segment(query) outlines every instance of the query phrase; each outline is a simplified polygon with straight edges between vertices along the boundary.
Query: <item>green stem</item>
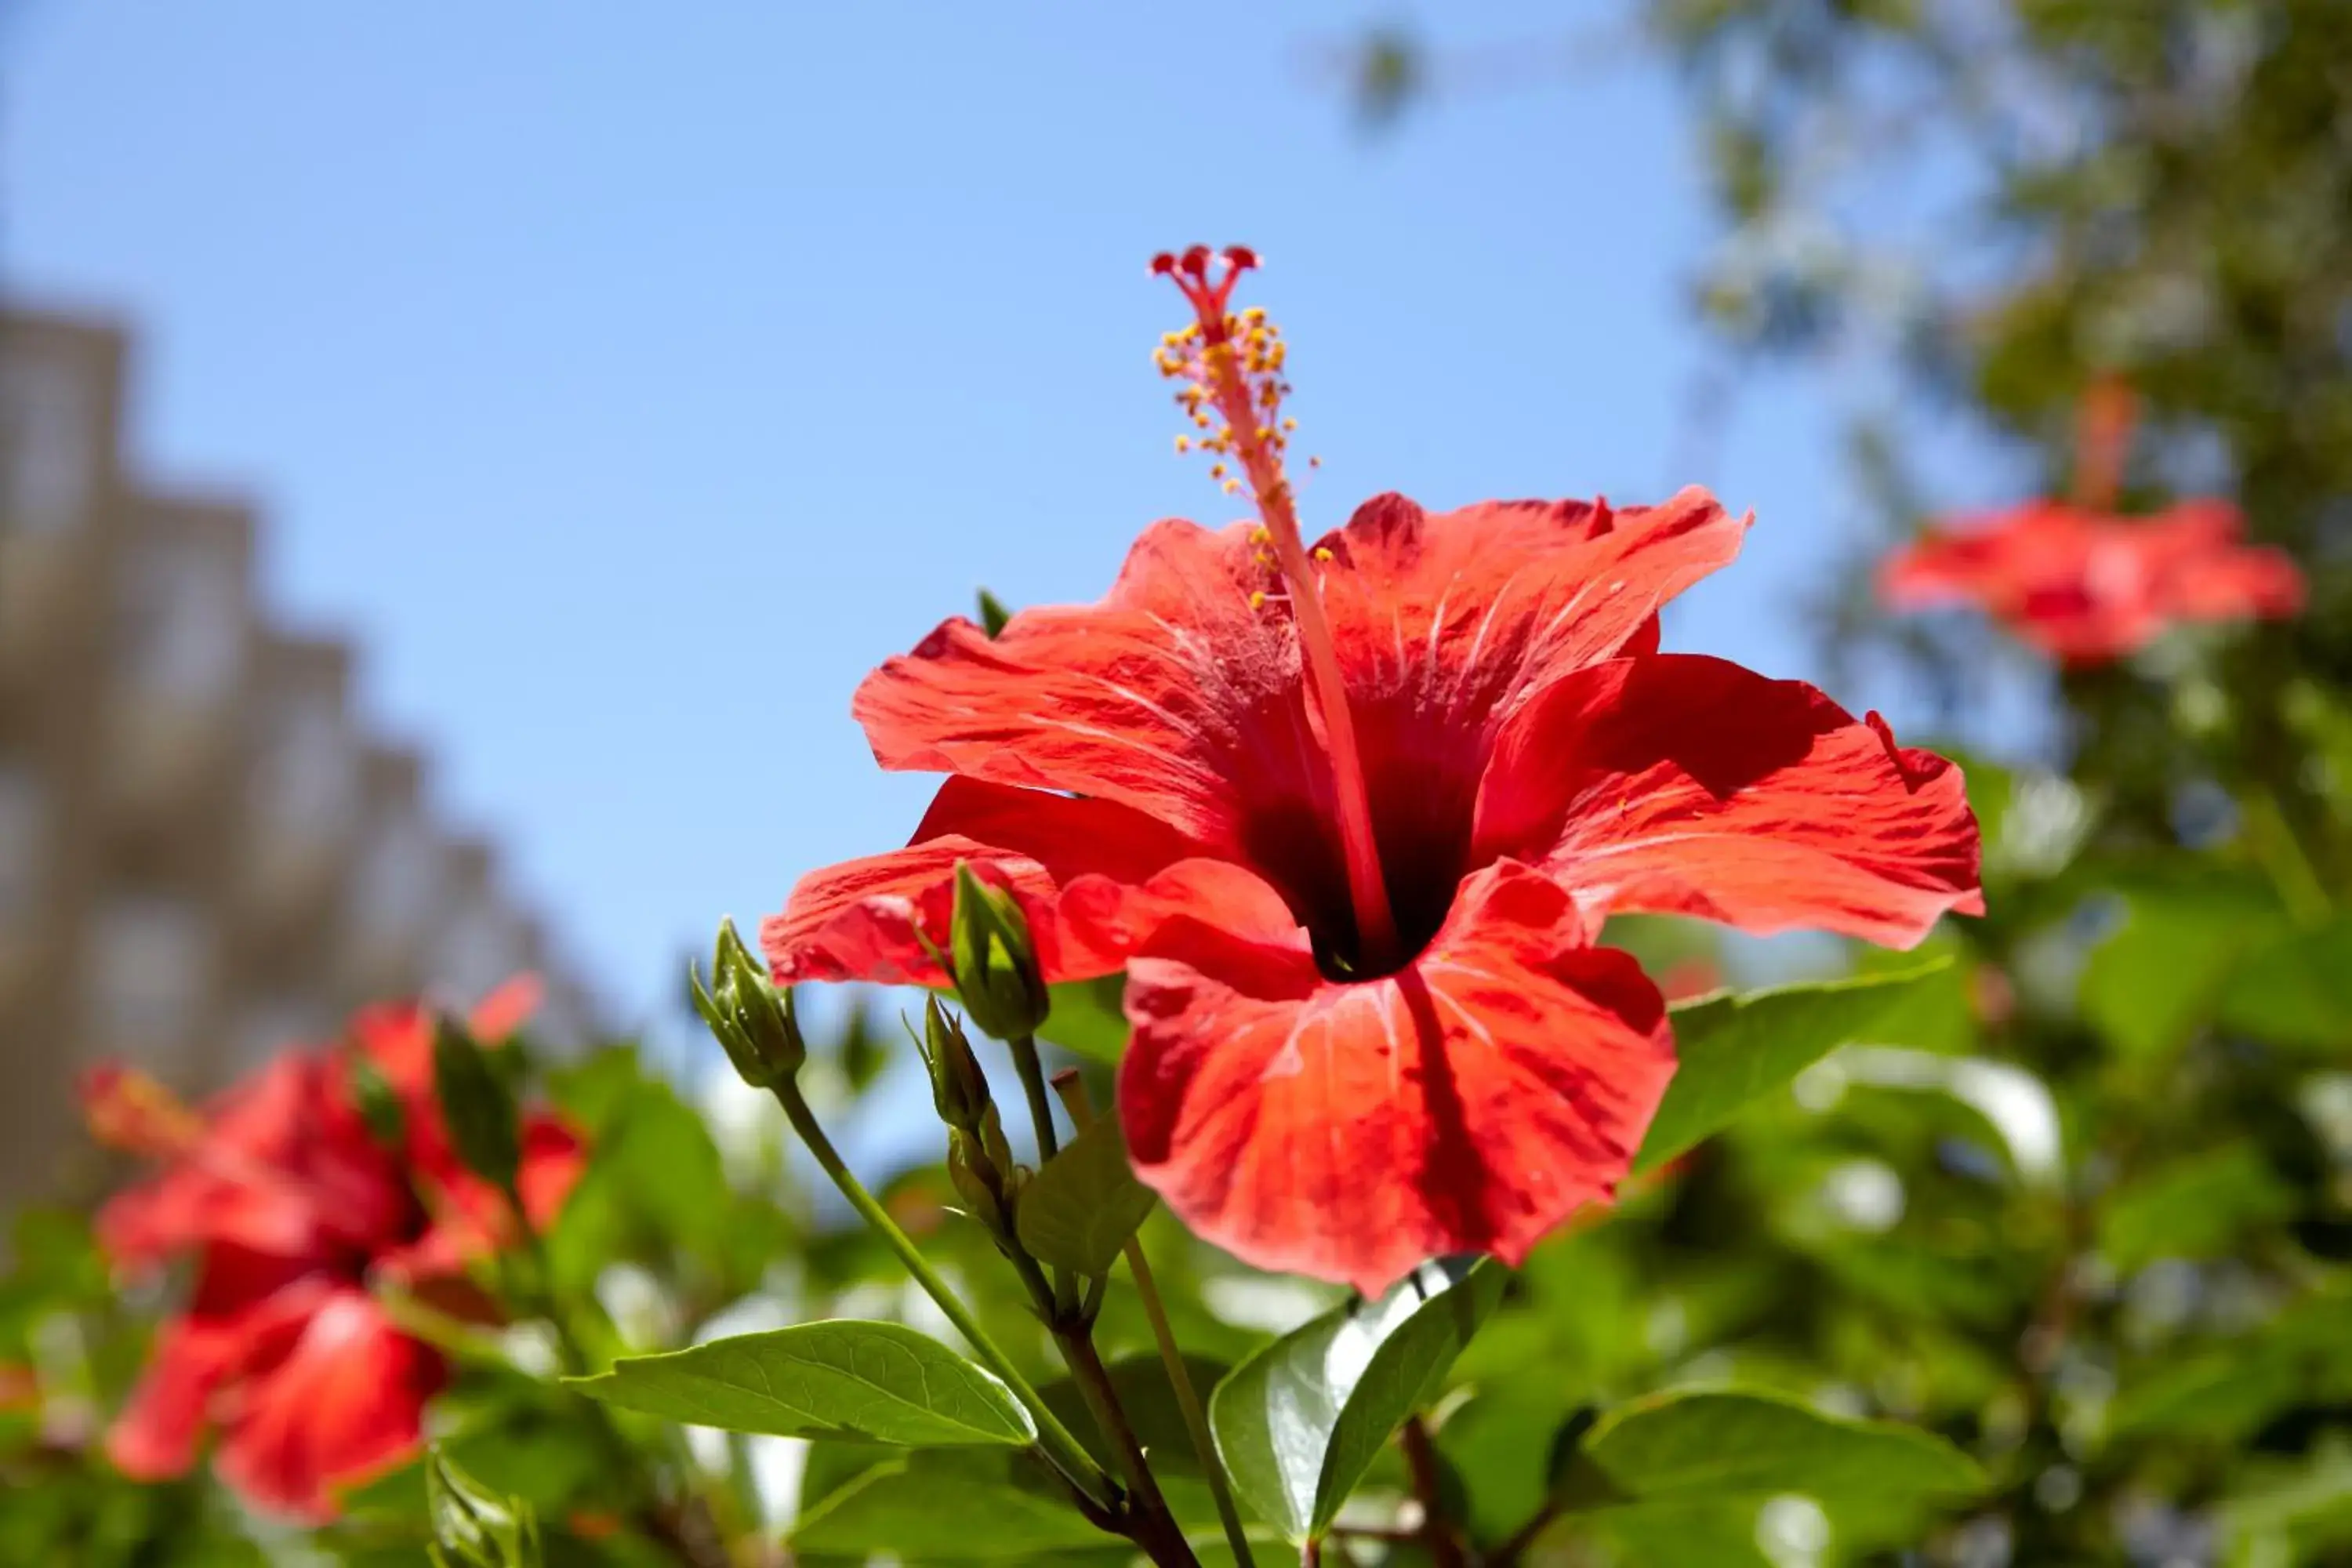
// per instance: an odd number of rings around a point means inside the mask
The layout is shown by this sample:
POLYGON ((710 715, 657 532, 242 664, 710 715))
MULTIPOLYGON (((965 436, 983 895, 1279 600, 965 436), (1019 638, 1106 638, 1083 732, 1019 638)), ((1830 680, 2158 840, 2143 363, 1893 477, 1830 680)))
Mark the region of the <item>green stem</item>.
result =
POLYGON ((2331 911, 2331 901, 2325 886, 2307 858, 2274 794, 2267 786, 2256 785, 2248 791, 2242 804, 2249 842, 2271 879, 2291 918, 2305 927, 2320 923, 2331 911))
POLYGON ((909 1273, 984 1363, 1027 1408, 1039 1432, 1041 1447, 1070 1480, 1097 1504, 1108 1508, 1111 1495, 1109 1479, 1095 1462, 887 1212, 846 1166, 791 1079, 771 1086, 793 1127, 850 1205, 894 1251, 909 1273))
POLYGON ((575 1326, 556 1301, 550 1259, 543 1238, 530 1219, 517 1184, 509 1180, 502 1192, 523 1247, 529 1271, 527 1289, 516 1289, 516 1271, 509 1266, 510 1255, 502 1248, 499 1255, 509 1291, 519 1298, 521 1304, 545 1320, 554 1331, 560 1363, 566 1376, 579 1376, 588 1372, 588 1361, 575 1326))
POLYGON ((1517 1531, 1485 1559, 1489 1568, 1516 1568, 1534 1543, 1560 1515, 1561 1508, 1558 1502, 1548 1500, 1517 1531))
POLYGON ((1034 1035, 1022 1035, 1007 1041, 1035 1130, 1041 1165, 1058 1152, 1057 1139, 1040 1057, 1034 1035))
MULTIPOLYGON (((1006 1042, 1022 1085, 1034 1129, 1041 1166, 1058 1152, 1058 1143, 1041 1060, 1034 1035, 1018 1035, 1006 1042)), ((1067 1311, 1077 1304, 1075 1284, 1067 1269, 1055 1268, 1052 1281, 1054 1305, 1058 1311, 1067 1311)))
POLYGON ((1136 1540, 1157 1563, 1178 1568, 1199 1568, 1197 1559, 1175 1522, 1087 1331, 1077 1326, 1055 1326, 1055 1336, 1079 1390, 1129 1479, 1136 1505, 1136 1540))
MULTIPOLYGON (((1184 1363, 1139 1235, 1129 1237, 1123 1250, 1195 1452, 1209 1484, 1228 1542, 1243 1568, 1252 1562, 1251 1549, 1202 1404, 1184 1363)), ((1083 1133, 1093 1121, 1093 1111, 1081 1079, 1074 1072, 1057 1076, 1054 1084, 1068 1110, 1075 1127, 1083 1133)))
MULTIPOLYGON (((557 1296, 551 1259, 543 1237, 531 1220, 516 1181, 509 1180, 500 1187, 528 1261, 527 1289, 518 1289, 514 1257, 506 1247, 497 1250, 497 1266, 511 1297, 548 1323, 556 1340, 559 1363, 567 1377, 583 1375, 592 1365, 575 1320, 557 1296)), ((646 1530, 690 1568, 725 1568, 725 1544, 718 1539, 706 1503, 694 1488, 695 1468, 679 1430, 671 1426, 664 1434, 681 1493, 673 1507, 661 1498, 659 1478, 654 1477, 655 1492, 638 1516, 646 1530)), ((634 1470, 642 1456, 604 1403, 582 1397, 596 1436, 620 1468, 634 1470)), ((617 1331, 592 1292, 584 1300, 604 1334, 607 1350, 619 1340, 617 1331)))

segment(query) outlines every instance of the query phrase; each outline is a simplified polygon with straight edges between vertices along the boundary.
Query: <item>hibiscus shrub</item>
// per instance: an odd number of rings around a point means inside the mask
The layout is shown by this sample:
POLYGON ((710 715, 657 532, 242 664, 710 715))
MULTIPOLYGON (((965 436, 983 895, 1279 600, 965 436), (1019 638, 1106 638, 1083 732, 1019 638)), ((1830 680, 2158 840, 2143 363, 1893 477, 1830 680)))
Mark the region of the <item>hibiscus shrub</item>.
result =
MULTIPOLYGON (((225 1563, 300 1549, 351 1564, 1107 1563, 1704 1564, 2108 1561, 2120 1536, 2179 1555, 2225 1454, 2352 1398, 2341 1258, 2352 1151, 2339 1050, 2352 1033, 2352 936, 2327 890, 2352 852, 2352 790, 2268 837, 2147 843, 2064 779, 1910 748, 1811 687, 1661 647, 1660 608, 1736 555, 1748 523, 1693 489, 1656 506, 1496 501, 1440 513, 1384 495, 1310 542, 1289 488, 1284 340, 1232 295, 1255 258, 1197 248, 1157 260, 1195 316, 1160 352, 1189 429, 1245 521, 1148 528, 1101 602, 951 619, 866 679, 854 704, 882 765, 946 775, 908 846, 810 873, 751 946, 727 923, 690 998, 731 1071, 699 1107, 625 1046, 560 1066, 533 1063, 518 992, 461 1021, 419 1005, 378 1009, 194 1110, 127 1072, 90 1084, 93 1128, 157 1168, 100 1211, 92 1241, 35 1235, 0 1310, 0 1473, 43 1503, 0 1509, 5 1560, 225 1563), (868 1185, 877 1071, 896 1052, 924 1070, 934 1156, 868 1185), (1728 992, 1716 929, 1824 932, 1811 978, 1728 992), (2208 1134, 2205 1100, 2258 1108, 2274 1141, 2208 1134), (898 986, 908 1046, 867 1011, 875 991, 898 986)), ((2081 667, 2200 622, 2290 614, 2301 586, 2292 562, 2234 544, 2218 510, 2139 523, 2086 491, 1928 542, 1886 573, 1890 592, 1972 595, 2029 643, 2081 667)), ((2312 1563, 2342 1538, 2306 1466, 2282 1464, 2276 1506, 2226 1526, 2312 1563)), ((2322 704, 2315 729, 2352 736, 2352 711, 2322 704)))

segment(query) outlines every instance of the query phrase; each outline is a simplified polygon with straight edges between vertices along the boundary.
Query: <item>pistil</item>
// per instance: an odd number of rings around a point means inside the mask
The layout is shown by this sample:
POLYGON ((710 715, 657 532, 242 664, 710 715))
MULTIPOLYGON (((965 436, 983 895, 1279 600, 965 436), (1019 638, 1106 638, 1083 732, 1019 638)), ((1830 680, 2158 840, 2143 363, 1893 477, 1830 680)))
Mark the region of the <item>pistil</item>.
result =
POLYGON ((1197 444, 1220 459, 1210 470, 1231 491, 1247 484, 1262 525, 1262 542, 1284 582, 1312 697, 1324 729, 1341 847, 1357 931, 1359 967, 1379 973, 1402 957, 1373 830, 1368 787, 1344 679, 1282 460, 1290 425, 1280 414, 1286 346, 1263 311, 1228 312, 1234 283, 1258 261, 1247 247, 1230 247, 1213 258, 1223 264, 1214 274, 1209 247, 1196 246, 1179 255, 1165 252, 1154 259, 1152 271, 1171 278, 1197 314, 1195 326, 1165 338, 1158 360, 1164 374, 1189 382, 1177 397, 1197 428, 1208 432, 1197 444), (1226 460, 1239 467, 1239 476, 1227 476, 1226 460))

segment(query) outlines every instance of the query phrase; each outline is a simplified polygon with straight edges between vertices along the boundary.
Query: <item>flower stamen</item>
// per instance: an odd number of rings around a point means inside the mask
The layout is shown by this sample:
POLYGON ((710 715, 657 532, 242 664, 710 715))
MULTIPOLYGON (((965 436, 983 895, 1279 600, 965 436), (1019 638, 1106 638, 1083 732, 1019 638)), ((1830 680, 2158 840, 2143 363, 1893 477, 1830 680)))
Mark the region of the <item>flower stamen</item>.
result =
POLYGON ((1205 245, 1154 258, 1152 273, 1171 278, 1196 313, 1191 327, 1164 335, 1155 359, 1163 376, 1183 383, 1175 398, 1195 428, 1209 432, 1192 443, 1219 459, 1211 473, 1231 492, 1245 479, 1262 522, 1260 543, 1289 591, 1286 595, 1252 595, 1253 607, 1280 597, 1290 605, 1328 751, 1339 828, 1358 938, 1360 969, 1382 973, 1402 958, 1380 859, 1359 743, 1339 659, 1282 460, 1296 423, 1280 416, 1287 347, 1263 309, 1230 312, 1230 299, 1241 275, 1259 265, 1254 250, 1232 246, 1213 257, 1205 245), (1239 466, 1241 479, 1226 478, 1227 462, 1239 466))

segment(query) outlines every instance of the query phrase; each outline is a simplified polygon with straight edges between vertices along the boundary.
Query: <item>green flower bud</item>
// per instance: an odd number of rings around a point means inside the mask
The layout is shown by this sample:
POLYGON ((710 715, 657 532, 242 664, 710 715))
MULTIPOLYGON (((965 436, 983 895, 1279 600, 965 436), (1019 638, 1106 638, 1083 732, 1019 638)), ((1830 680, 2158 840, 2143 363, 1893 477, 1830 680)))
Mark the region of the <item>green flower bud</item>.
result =
POLYGON ((727 1053, 732 1065, 748 1084, 763 1089, 793 1077, 806 1059, 805 1042, 797 1026, 792 994, 773 985, 762 963, 748 951, 730 921, 722 921, 715 944, 709 988, 689 965, 689 983, 696 1010, 727 1053))
POLYGON ((514 1189, 520 1157, 520 1112, 513 1084, 460 1024, 444 1015, 436 1020, 433 1052, 436 1094, 457 1154, 469 1171, 504 1191, 514 1189))
POLYGON ((434 1539, 431 1554, 440 1568, 541 1568, 542 1557, 535 1517, 528 1503, 491 1492, 446 1458, 437 1446, 428 1450, 425 1467, 427 1513, 434 1539))
POLYGON ((988 1084, 969 1039, 959 1022, 933 997, 925 997, 925 1026, 920 1049, 930 1078, 936 1112, 945 1125, 966 1132, 976 1131, 993 1110, 988 1084))
POLYGON ((947 1163, 951 1183, 969 1213, 1001 1241, 1013 1236, 1012 1219, 1000 1194, 1007 1167, 996 1166, 986 1152, 981 1136, 959 1128, 950 1131, 947 1163))
POLYGON ((1033 1035, 1045 1020, 1051 1002, 1025 919, 1012 894, 981 880, 967 863, 958 863, 950 952, 956 986, 971 1018, 989 1035, 1006 1040, 1033 1035))

